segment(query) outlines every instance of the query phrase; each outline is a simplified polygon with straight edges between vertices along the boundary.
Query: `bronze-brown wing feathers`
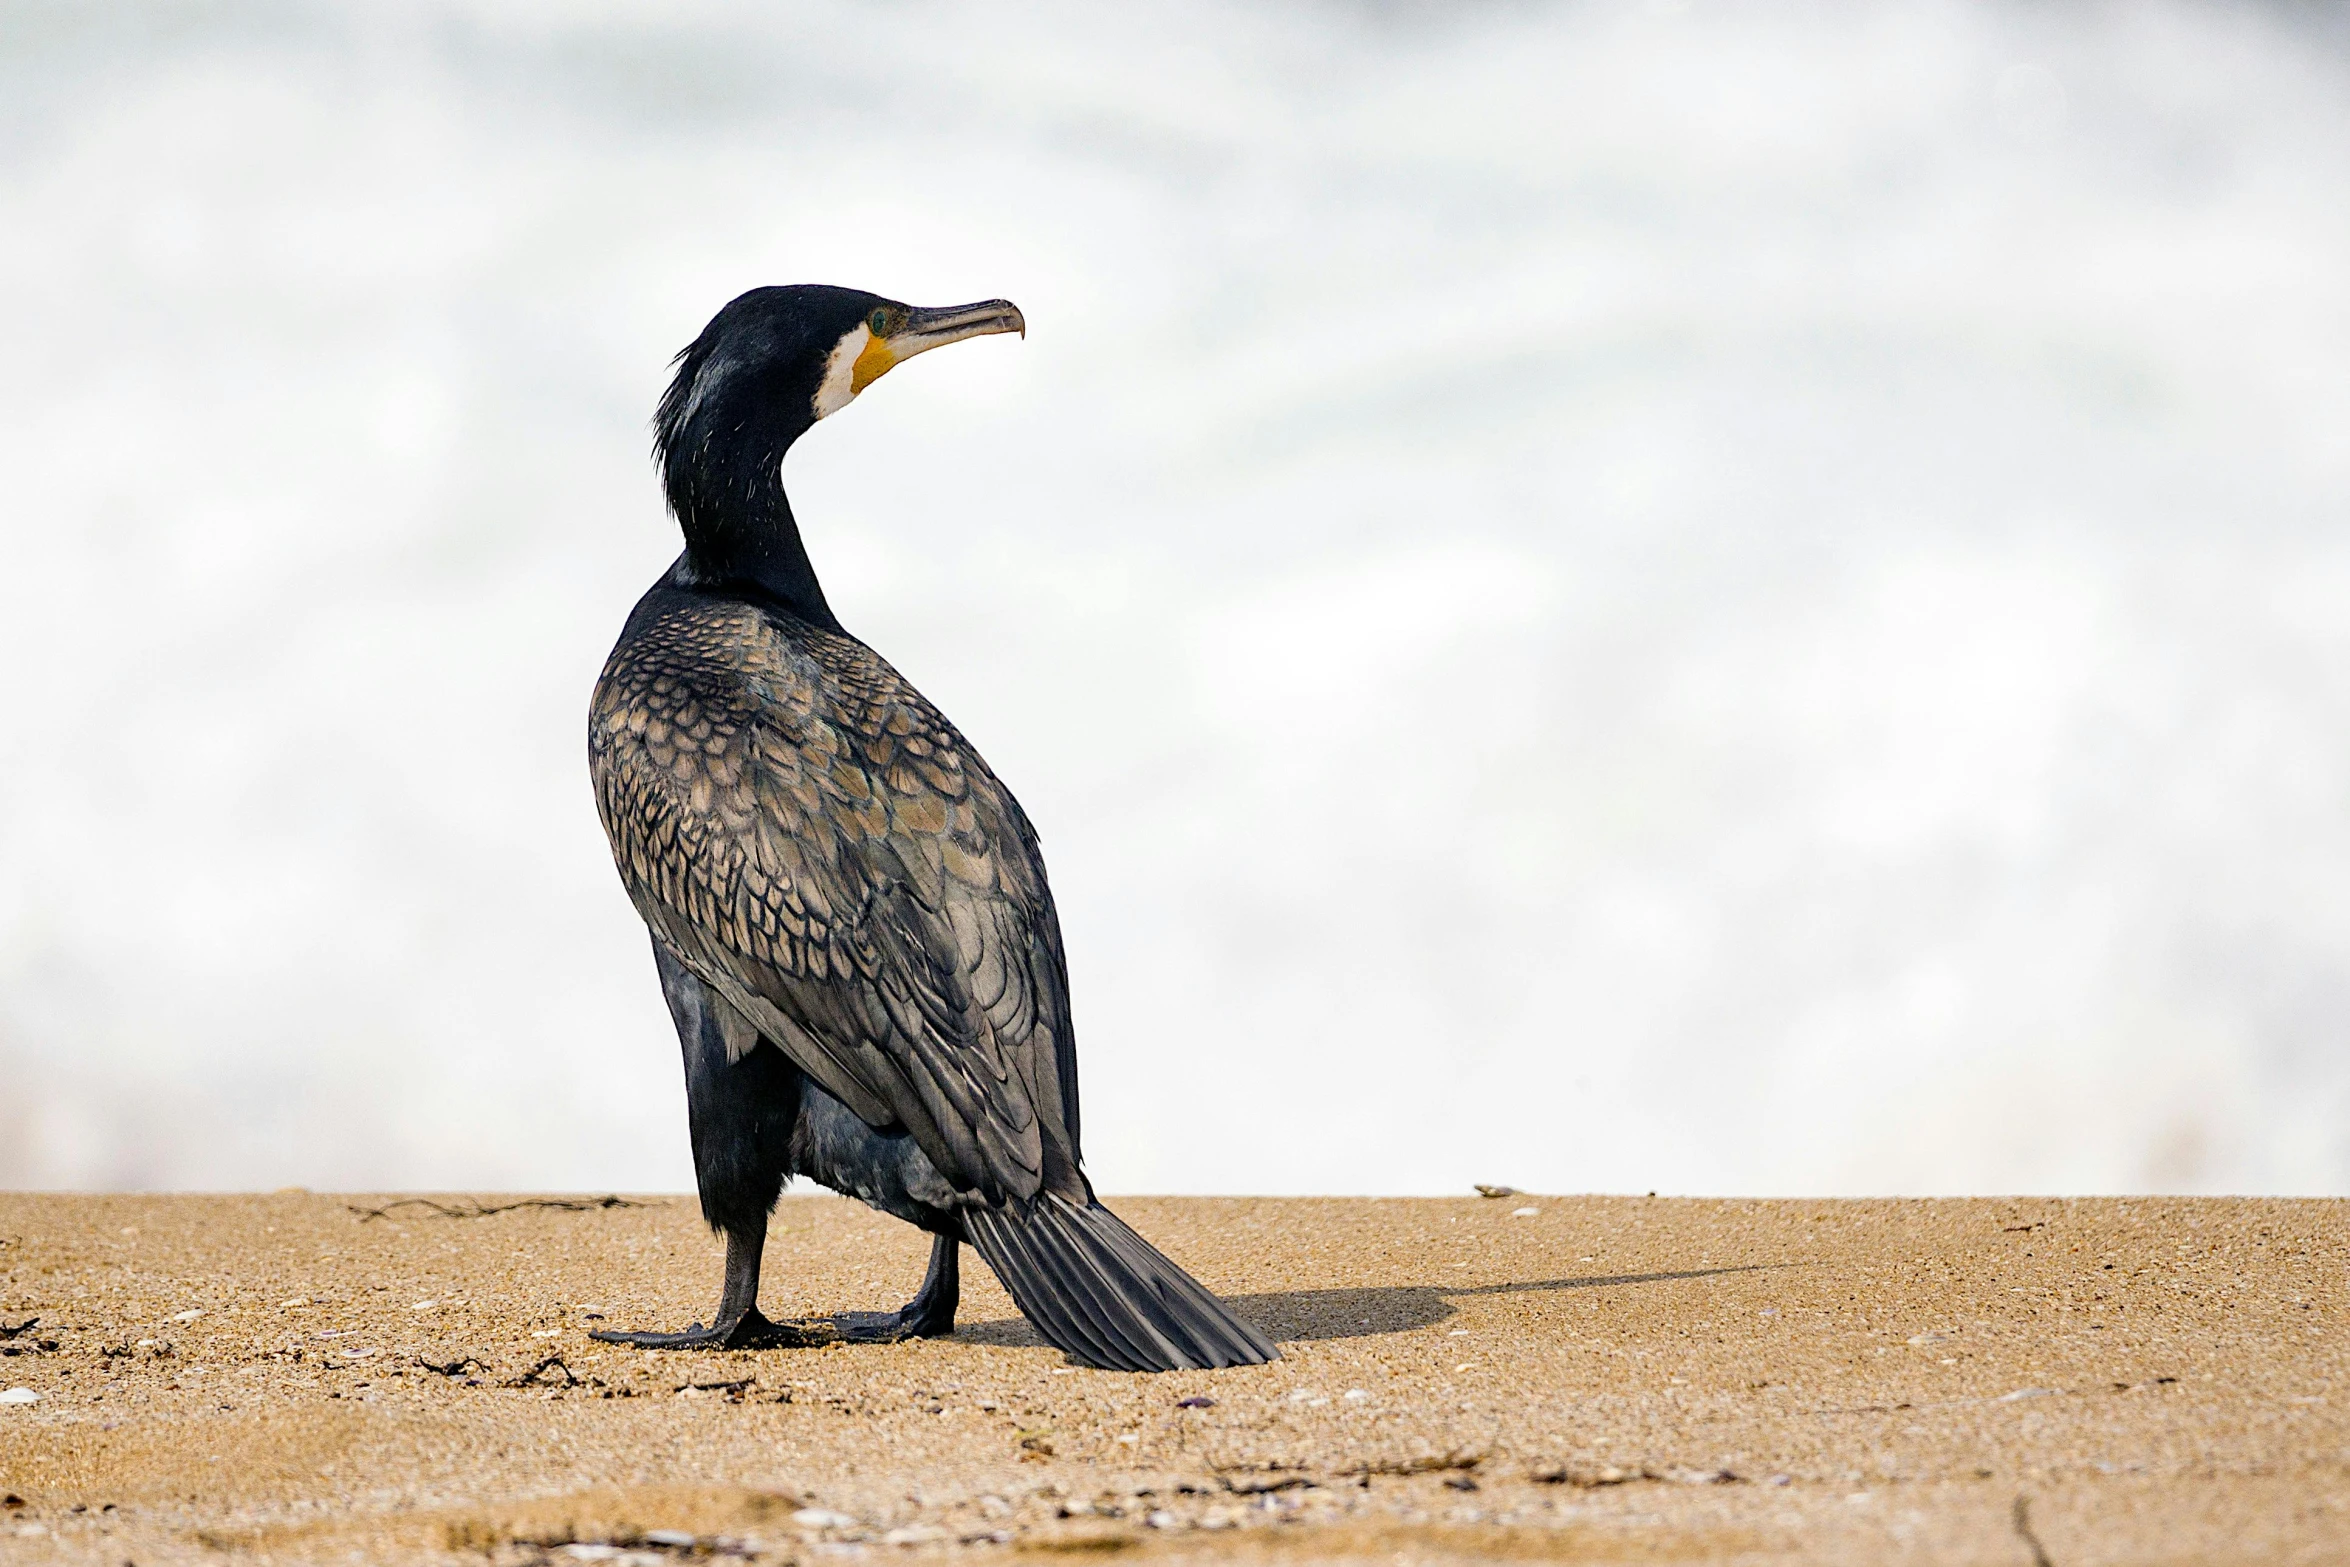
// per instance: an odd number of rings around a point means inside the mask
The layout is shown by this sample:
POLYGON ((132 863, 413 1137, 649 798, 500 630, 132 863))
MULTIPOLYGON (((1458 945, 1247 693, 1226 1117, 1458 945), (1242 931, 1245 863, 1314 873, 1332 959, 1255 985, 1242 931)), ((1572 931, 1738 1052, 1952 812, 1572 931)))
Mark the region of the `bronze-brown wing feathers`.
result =
POLYGON ((747 603, 658 589, 639 606, 597 685, 591 716, 591 762, 599 809, 623 879, 640 914, 678 957, 827 1089, 874 1126, 903 1125, 952 1185, 992 1202, 1031 1197, 1048 1187, 1080 1201, 1075 1072, 1060 934, 1034 833, 1011 795, 949 723, 880 657, 854 639, 747 603))

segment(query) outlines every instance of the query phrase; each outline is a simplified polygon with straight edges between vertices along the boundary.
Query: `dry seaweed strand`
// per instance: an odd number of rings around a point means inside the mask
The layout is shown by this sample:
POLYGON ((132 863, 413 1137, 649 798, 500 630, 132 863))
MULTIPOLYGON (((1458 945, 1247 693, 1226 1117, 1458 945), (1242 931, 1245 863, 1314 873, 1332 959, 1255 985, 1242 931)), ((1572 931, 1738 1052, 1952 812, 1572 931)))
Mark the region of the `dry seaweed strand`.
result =
POLYGON ((452 1219, 484 1218, 523 1209, 541 1209, 572 1212, 648 1207, 658 1204, 607 1195, 599 1198, 582 1199, 539 1198, 492 1204, 469 1200, 461 1204, 447 1204, 424 1198, 399 1199, 378 1207, 346 1204, 348 1211, 358 1215, 361 1222, 389 1218, 394 1211, 403 1208, 422 1208, 437 1216, 452 1219))
POLYGON ((2033 1567, 2055 1567, 2052 1559, 2030 1525, 2028 1497, 2019 1494, 2013 1503, 2012 1516, 2014 1531, 2032 1553, 2033 1567))
POLYGON ((510 1388, 542 1386, 569 1388, 591 1385, 601 1385, 596 1379, 579 1377, 559 1355, 550 1355, 545 1357, 520 1377, 508 1381, 504 1385, 510 1388), (558 1373, 562 1380, 558 1382, 551 1373, 558 1373))

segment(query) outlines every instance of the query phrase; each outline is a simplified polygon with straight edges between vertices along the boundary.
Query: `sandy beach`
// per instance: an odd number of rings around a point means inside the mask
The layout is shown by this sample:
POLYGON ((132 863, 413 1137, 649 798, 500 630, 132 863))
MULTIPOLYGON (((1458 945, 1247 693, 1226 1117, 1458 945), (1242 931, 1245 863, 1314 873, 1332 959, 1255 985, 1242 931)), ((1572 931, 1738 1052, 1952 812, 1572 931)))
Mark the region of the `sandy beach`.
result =
MULTIPOLYGON (((1121 1212, 1283 1344, 1271 1367, 1150 1377, 1077 1370, 1036 1338, 974 1258, 953 1340, 730 1353, 648 1353, 591 1342, 595 1326, 678 1326, 709 1312, 720 1255, 690 1198, 351 1197, 292 1192, 249 1196, 0 1196, 0 1559, 10 1562, 663 1561, 1092 1557, 1373 1561, 2168 1563, 2350 1562, 2350 1398, 2341 1332, 2350 1297, 2350 1204, 2275 1200, 1716 1201, 1630 1198, 1119 1200, 1121 1212)), ((766 1309, 778 1317, 898 1305, 921 1272, 922 1237, 840 1198, 787 1197, 768 1246, 766 1309)))

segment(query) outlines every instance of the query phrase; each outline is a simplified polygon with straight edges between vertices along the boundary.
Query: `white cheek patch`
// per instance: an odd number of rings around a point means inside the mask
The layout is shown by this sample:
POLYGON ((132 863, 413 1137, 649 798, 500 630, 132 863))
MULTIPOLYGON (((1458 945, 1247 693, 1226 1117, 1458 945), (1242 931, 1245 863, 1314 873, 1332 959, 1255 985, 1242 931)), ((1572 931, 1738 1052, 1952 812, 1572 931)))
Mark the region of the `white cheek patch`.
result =
POLYGON ((855 365, 872 337, 868 327, 861 323, 843 337, 829 355, 823 377, 813 399, 814 417, 820 420, 846 406, 856 395, 853 385, 855 365))

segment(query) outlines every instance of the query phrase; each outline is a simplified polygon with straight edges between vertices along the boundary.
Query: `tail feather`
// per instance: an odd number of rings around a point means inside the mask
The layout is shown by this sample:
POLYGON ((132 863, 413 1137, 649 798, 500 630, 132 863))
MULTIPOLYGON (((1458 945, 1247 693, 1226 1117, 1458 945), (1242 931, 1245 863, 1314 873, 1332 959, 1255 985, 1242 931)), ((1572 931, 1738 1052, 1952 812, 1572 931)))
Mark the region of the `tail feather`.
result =
POLYGON ((1088 1287, 1089 1281, 1063 1264, 1051 1237, 1035 1235, 1028 1225, 1002 1225, 1003 1266, 997 1266, 996 1254, 983 1245, 982 1251, 1001 1278, 1017 1277, 1030 1287, 1013 1291, 1016 1300, 1052 1342, 1089 1364, 1122 1368, 1139 1354, 1130 1341, 1117 1334, 1104 1305, 1088 1287))
POLYGON ((1099 1203, 1078 1205, 1050 1193, 993 1210, 967 1210, 964 1216, 968 1237, 1003 1283, 1015 1302, 1048 1340, 1082 1363, 1111 1370, 1150 1371, 1256 1364, 1280 1358, 1277 1348, 1099 1203))

